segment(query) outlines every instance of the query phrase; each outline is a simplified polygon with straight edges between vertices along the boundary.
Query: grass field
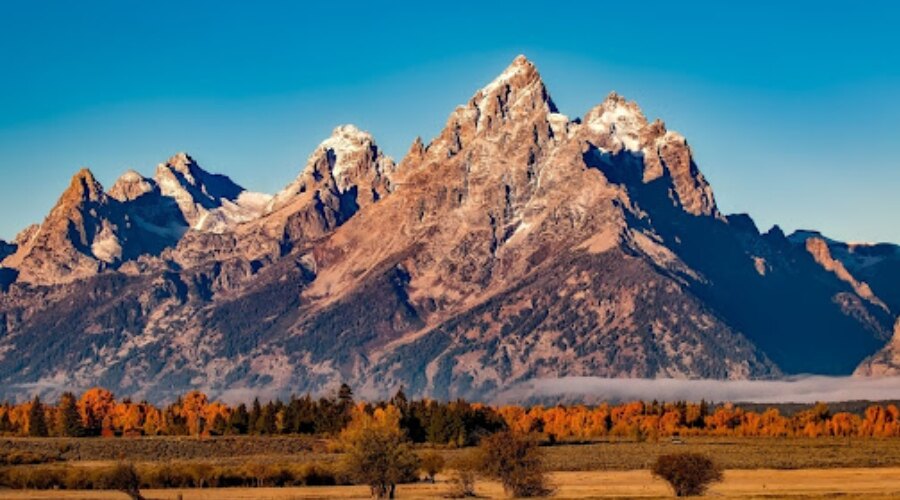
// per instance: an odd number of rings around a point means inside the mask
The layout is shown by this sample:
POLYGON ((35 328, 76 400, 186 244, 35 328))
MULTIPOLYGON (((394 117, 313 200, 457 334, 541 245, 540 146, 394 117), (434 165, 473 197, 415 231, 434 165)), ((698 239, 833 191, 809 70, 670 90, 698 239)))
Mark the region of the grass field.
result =
MULTIPOLYGON (((675 452, 699 452, 709 456, 726 469, 725 481, 709 491, 711 496, 750 498, 900 498, 900 439, 847 439, 687 438, 682 444, 664 440, 656 443, 616 440, 579 444, 560 444, 543 448, 547 468, 552 471, 552 482, 557 488, 556 498, 662 498, 671 497, 670 489, 662 481, 652 478, 647 469, 659 454, 675 452)), ((191 438, 53 439, 10 438, 0 439, 0 451, 18 451, 45 455, 61 462, 44 465, 22 465, 14 467, 70 467, 91 469, 125 460, 139 465, 177 464, 334 464, 341 456, 331 451, 328 441, 303 437, 230 437, 200 440, 191 438)), ((366 488, 355 486, 198 489, 144 490, 148 499, 176 499, 180 493, 183 499, 253 499, 363 498, 368 496, 366 488)), ((126 498, 121 493, 97 491, 60 491, 0 490, 0 499, 101 499, 126 498)), ((399 498, 439 498, 445 496, 449 486, 444 478, 436 484, 400 485, 399 498)), ((483 498, 503 497, 498 484, 480 481, 476 489, 483 498)), ((441 453, 451 461, 468 450, 442 449, 441 453)))
MULTIPOLYGON (((895 498, 900 496, 900 468, 855 469, 748 470, 730 470, 725 472, 725 481, 710 490, 709 496, 714 497, 775 499, 780 498, 835 498, 848 499, 895 498)), ((652 478, 648 471, 595 471, 591 472, 557 472, 552 475, 552 481, 557 487, 555 498, 671 498, 671 493, 663 482, 652 478)), ((182 500, 259 499, 285 500, 292 499, 363 498, 368 497, 366 488, 355 486, 338 487, 195 489, 173 490, 144 490, 145 498, 175 500, 181 495, 182 500)), ((105 499, 124 499, 124 495, 116 492, 40 491, 0 491, 0 498, 28 500, 68 499, 72 500, 105 499)), ((397 498, 443 498, 450 486, 440 479, 436 484, 400 485, 397 498)), ((479 482, 476 489, 481 498, 503 498, 503 492, 498 484, 490 482, 479 482)))
MULTIPOLYGON (((675 452, 697 452, 707 454, 726 469, 797 469, 801 468, 900 467, 900 439, 877 438, 720 438, 685 438, 680 445, 665 439, 655 443, 613 440, 581 444, 562 444, 544 447, 548 467, 552 470, 567 471, 619 470, 647 469, 659 454, 675 452)), ((243 436, 206 439, 162 437, 105 439, 101 438, 64 439, 52 438, 0 438, 0 451, 17 450, 57 457, 66 462, 106 462, 120 460, 139 462, 179 461, 227 463, 243 463, 249 460, 270 463, 334 462, 338 455, 329 452, 328 441, 306 437, 263 437, 243 436)), ((439 451, 451 459, 466 450, 447 449, 439 451)))

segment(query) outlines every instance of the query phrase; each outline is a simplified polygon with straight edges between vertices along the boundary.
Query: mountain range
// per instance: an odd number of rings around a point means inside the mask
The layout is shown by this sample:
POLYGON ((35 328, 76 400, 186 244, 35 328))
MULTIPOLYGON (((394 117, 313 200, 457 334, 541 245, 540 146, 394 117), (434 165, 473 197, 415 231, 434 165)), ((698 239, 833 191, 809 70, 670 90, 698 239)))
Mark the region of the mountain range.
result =
POLYGON ((845 244, 813 231, 784 232, 776 226, 762 233, 748 214, 723 215, 686 139, 659 120, 648 121, 637 104, 613 93, 578 120, 558 111, 535 66, 521 55, 495 79, 451 113, 442 132, 428 144, 417 138, 398 164, 382 152, 371 135, 351 125, 340 126, 314 150, 298 177, 273 196, 249 192, 227 177, 206 171, 190 156, 181 152, 158 166, 152 178, 128 170, 107 191, 87 169, 78 172, 43 222, 25 229, 11 242, 0 243, 0 397, 17 398, 101 385, 129 397, 163 401, 191 388, 222 398, 324 391, 346 381, 363 396, 383 396, 403 387, 414 396, 483 398, 530 379, 570 376, 745 379, 802 374, 892 375, 900 372, 900 248, 893 244, 845 244))

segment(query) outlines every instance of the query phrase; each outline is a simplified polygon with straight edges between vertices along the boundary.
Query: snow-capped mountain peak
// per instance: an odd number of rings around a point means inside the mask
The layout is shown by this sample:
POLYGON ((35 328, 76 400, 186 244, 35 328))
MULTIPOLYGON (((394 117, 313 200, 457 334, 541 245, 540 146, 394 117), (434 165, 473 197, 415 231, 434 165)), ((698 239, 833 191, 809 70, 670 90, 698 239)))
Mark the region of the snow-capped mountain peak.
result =
POLYGON ((396 168, 392 159, 381 152, 371 135, 349 123, 335 128, 330 136, 320 143, 309 158, 305 167, 295 180, 279 193, 275 195, 267 208, 267 212, 274 212, 290 204, 297 196, 320 187, 333 188, 336 194, 342 195, 356 188, 361 197, 360 204, 376 200, 390 188, 390 177, 396 168))
POLYGON ((146 194, 153 192, 156 188, 156 183, 151 179, 146 178, 134 170, 129 169, 117 179, 108 194, 113 198, 121 202, 125 202, 134 200, 146 194))

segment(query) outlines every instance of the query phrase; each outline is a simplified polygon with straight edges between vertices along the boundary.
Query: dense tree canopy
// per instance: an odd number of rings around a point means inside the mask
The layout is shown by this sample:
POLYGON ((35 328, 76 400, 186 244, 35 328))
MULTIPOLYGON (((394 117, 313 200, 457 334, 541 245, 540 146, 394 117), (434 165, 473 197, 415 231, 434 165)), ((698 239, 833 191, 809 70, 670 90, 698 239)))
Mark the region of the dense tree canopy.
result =
POLYGON ((63 394, 55 405, 44 404, 38 397, 20 404, 0 403, 0 435, 71 436, 192 435, 196 436, 302 434, 336 436, 346 427, 359 409, 373 415, 376 410, 390 408, 398 414, 398 424, 412 442, 456 446, 470 446, 479 443, 481 438, 507 429, 523 434, 538 433, 552 440, 585 440, 610 436, 649 439, 680 435, 788 437, 851 436, 900 437, 900 408, 893 404, 872 404, 859 413, 833 412, 824 403, 785 415, 776 408, 749 411, 731 404, 711 406, 706 403, 638 401, 616 405, 522 406, 491 406, 463 401, 409 400, 401 390, 386 402, 355 404, 350 388, 345 386, 332 395, 315 398, 308 394, 283 401, 279 400, 232 406, 216 401, 197 391, 189 392, 167 406, 116 399, 112 393, 102 388, 89 389, 78 398, 70 393, 63 394))

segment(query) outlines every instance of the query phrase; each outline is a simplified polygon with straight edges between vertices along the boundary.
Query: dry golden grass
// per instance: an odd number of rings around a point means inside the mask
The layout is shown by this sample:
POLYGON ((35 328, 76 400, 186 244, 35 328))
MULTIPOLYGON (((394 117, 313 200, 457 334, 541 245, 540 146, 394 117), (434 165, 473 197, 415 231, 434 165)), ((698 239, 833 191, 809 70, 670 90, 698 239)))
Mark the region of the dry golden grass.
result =
MULTIPOLYGON (((724 482, 713 487, 708 494, 713 497, 774 499, 781 498, 799 499, 826 498, 857 499, 882 498, 895 498, 900 496, 900 468, 848 468, 844 469, 760 470, 727 470, 724 482)), ((557 472, 552 474, 552 481, 557 487, 555 498, 671 498, 671 494, 665 483, 652 477, 646 470, 633 471, 557 472)), ((357 486, 326 487, 181 490, 144 490, 145 497, 154 500, 176 500, 180 494, 184 500, 261 499, 284 500, 296 499, 367 498, 367 488, 357 486)), ((70 500, 107 499, 124 499, 124 495, 113 492, 32 491, 0 491, 0 497, 11 500, 66 499, 70 500)), ((442 476, 436 484, 400 485, 397 498, 422 499, 442 498, 449 487, 442 476)), ((480 481, 477 485, 477 493, 484 498, 503 498, 503 491, 497 483, 480 481)))
MULTIPOLYGON (((613 439, 585 444, 562 444, 543 448, 549 469, 573 471, 646 469, 661 453, 692 452, 707 454, 726 469, 780 469, 858 467, 900 467, 900 438, 766 438, 714 437, 685 437, 682 444, 674 444, 665 438, 656 443, 613 439)), ((328 441, 301 436, 269 437, 240 436, 199 440, 181 437, 125 438, 110 439, 94 438, 69 439, 55 438, 0 438, 0 450, 11 450, 48 455, 73 463, 107 463, 122 459, 140 463, 179 461, 221 464, 241 464, 250 461, 266 463, 332 463, 339 457, 329 451, 328 441)), ((458 450, 439 450, 448 459, 462 452, 458 450)))

